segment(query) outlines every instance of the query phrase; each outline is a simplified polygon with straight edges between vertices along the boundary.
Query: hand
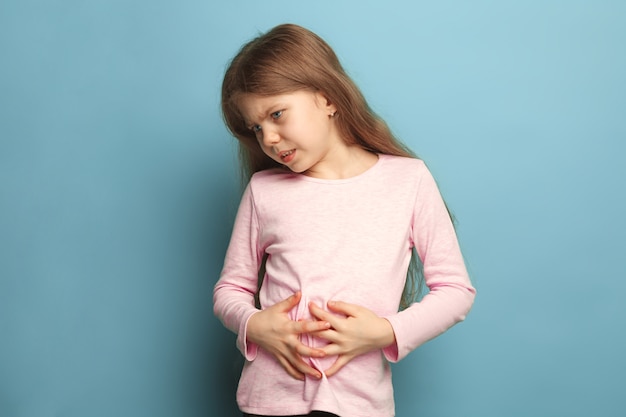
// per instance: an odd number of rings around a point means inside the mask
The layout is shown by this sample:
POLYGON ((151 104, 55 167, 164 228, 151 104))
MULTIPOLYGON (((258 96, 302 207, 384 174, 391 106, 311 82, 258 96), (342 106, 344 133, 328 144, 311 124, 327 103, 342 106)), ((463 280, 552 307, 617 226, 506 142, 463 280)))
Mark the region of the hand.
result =
POLYGON ((288 298, 274 305, 251 316, 247 326, 247 339, 261 347, 275 356, 288 374, 297 379, 303 380, 305 374, 318 378, 322 376, 320 372, 312 367, 303 360, 301 356, 316 357, 323 357, 327 354, 321 349, 312 348, 303 344, 299 339, 299 334, 316 332, 330 328, 330 323, 316 320, 296 321, 290 319, 287 313, 299 304, 302 294, 298 292, 288 298))
POLYGON ((359 305, 336 301, 329 301, 328 306, 329 311, 324 310, 311 301, 309 305, 311 313, 321 321, 330 323, 331 329, 319 331, 314 335, 331 342, 322 349, 328 355, 338 355, 337 359, 331 367, 324 372, 328 378, 333 375, 353 359, 359 355, 386 347, 395 342, 395 336, 391 324, 385 319, 378 316, 370 310, 359 305), (341 313, 345 318, 332 313, 341 313))

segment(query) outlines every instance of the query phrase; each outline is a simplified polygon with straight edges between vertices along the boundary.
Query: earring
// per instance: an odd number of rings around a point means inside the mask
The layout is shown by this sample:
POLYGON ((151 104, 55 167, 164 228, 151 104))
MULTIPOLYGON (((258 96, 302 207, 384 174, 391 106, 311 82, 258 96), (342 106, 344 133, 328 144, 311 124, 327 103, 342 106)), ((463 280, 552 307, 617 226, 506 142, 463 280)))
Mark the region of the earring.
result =
POLYGON ((335 116, 336 112, 337 111, 334 111, 330 113, 330 116, 331 118, 335 116))

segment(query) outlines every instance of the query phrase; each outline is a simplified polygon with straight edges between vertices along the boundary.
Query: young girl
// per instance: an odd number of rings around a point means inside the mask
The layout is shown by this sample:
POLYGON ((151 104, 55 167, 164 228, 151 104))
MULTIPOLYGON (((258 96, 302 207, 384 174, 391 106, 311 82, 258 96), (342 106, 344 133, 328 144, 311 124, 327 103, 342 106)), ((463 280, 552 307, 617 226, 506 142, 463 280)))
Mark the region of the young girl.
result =
POLYGON ((244 171, 251 177, 240 204, 222 274, 214 289, 214 310, 225 326, 237 334, 237 345, 246 359, 236 398, 244 416, 327 415, 346 417, 382 417, 395 415, 389 362, 397 362, 417 347, 464 319, 474 300, 475 290, 470 283, 449 213, 426 166, 394 138, 384 123, 371 110, 357 87, 346 74, 331 48, 314 33, 294 25, 280 25, 242 47, 227 69, 222 86, 222 109, 226 124, 239 142, 244 171), (420 300, 398 311, 407 281, 407 271, 415 248, 423 266, 423 277, 430 291, 420 300))

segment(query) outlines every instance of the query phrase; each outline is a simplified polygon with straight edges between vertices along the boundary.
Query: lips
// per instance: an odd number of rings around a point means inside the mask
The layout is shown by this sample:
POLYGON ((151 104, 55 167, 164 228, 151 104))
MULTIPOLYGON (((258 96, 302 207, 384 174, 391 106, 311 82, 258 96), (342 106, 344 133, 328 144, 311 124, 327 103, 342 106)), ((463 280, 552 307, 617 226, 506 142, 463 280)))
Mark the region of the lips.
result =
POLYGON ((295 156, 295 149, 291 149, 291 150, 279 152, 278 154, 280 158, 283 163, 289 163, 295 156))

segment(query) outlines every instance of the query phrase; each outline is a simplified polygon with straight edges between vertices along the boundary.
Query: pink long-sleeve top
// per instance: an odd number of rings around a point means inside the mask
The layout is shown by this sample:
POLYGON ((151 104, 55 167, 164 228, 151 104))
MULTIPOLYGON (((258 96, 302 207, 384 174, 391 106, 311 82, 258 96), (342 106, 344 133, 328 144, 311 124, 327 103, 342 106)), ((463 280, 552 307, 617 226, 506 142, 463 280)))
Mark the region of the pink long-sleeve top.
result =
MULTIPOLYGON (((237 391, 237 402, 243 412, 262 415, 306 414, 313 410, 327 411, 343 417, 382 417, 394 415, 394 400, 389 362, 399 361, 414 349, 464 319, 474 301, 475 293, 467 273, 452 223, 434 180, 423 162, 417 159, 380 155, 378 162, 364 173, 348 179, 332 180, 319 179, 281 170, 262 171, 253 176, 244 193, 235 222, 222 273, 214 289, 214 311, 226 327, 237 334, 237 345, 246 359, 237 391), (293 379, 272 355, 246 340, 246 328, 249 318, 258 311, 254 304, 259 266, 265 253, 268 254, 265 279, 259 294, 261 309, 281 301, 298 291, 302 292, 302 300, 289 314, 293 320, 312 318, 307 304, 312 301, 323 307, 330 300, 339 300, 364 306, 390 322, 397 342, 387 348, 358 356, 332 377, 293 379), (425 281, 429 291, 422 300, 399 312, 399 307, 413 246, 417 251, 423 264, 425 281)), ((306 359, 322 373, 332 365, 336 356, 319 359, 306 359)), ((322 346, 327 342, 303 334, 303 343, 313 346, 322 346)))

